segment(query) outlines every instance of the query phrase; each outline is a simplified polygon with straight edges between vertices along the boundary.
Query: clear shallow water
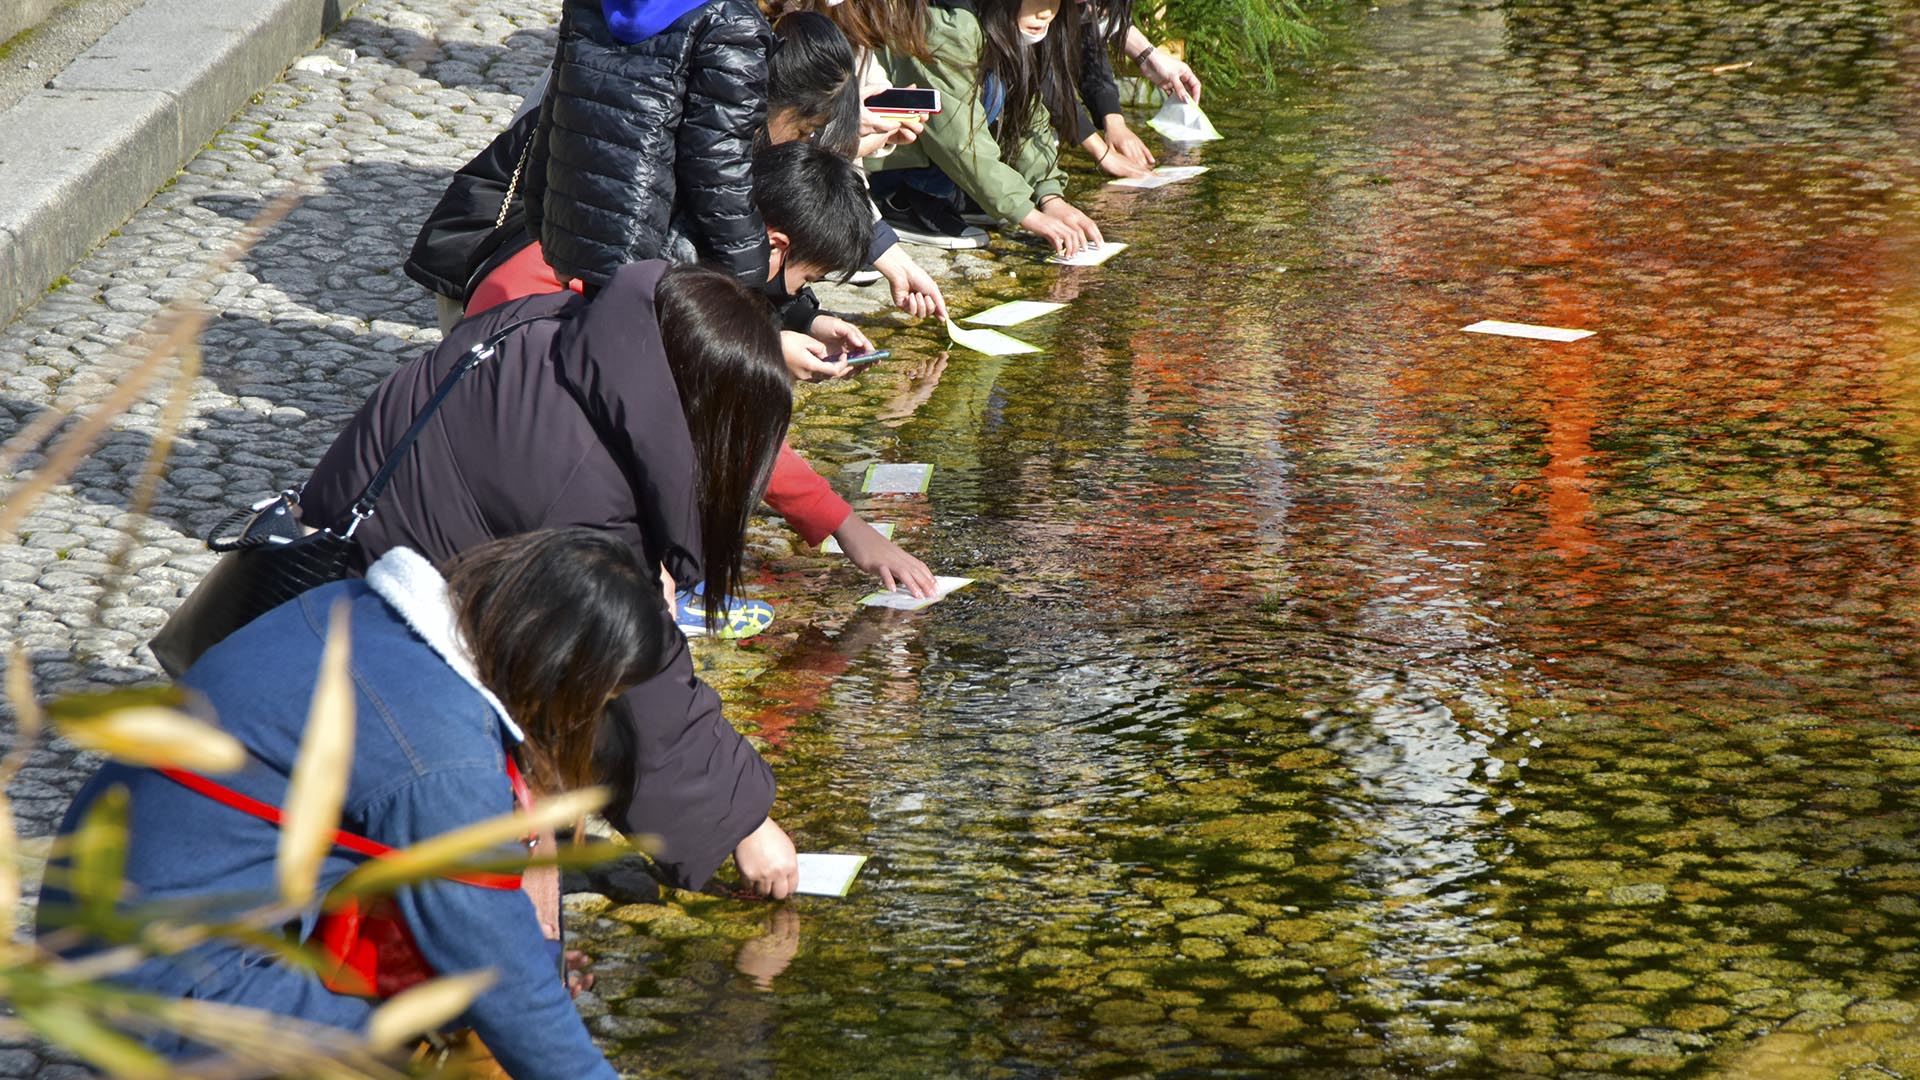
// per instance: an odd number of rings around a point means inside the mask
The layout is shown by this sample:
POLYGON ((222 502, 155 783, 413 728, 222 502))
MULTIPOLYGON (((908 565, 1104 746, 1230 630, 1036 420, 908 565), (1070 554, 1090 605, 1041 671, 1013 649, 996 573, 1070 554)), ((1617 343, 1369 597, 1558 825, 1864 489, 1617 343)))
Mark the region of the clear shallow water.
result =
POLYGON ((927 327, 893 333, 887 370, 809 396, 794 442, 850 479, 870 460, 935 462, 930 493, 861 504, 933 565, 982 582, 917 616, 853 611, 865 581, 766 529, 756 593, 781 607, 775 630, 749 646, 705 650, 738 723, 762 739, 782 781, 778 816, 807 848, 875 854, 850 899, 801 901, 771 926, 768 907, 718 899, 582 922, 605 960, 593 1021, 630 1071, 680 1076, 781 1075, 1882 1076, 1920 1070, 1920 821, 1914 505, 1920 332, 1920 8, 1895 3, 1380 4, 1277 90, 1208 101, 1228 140, 1185 157, 1214 171, 1161 192, 1101 195, 1095 216, 1134 248, 1101 270, 1057 272, 1004 242, 953 298, 962 312, 1021 296, 1073 300, 1068 310, 1014 330, 1048 351, 1000 360, 956 352, 936 380, 906 378, 938 357, 927 327), (1481 317, 1592 328, 1597 337, 1564 346, 1458 334, 1481 317))

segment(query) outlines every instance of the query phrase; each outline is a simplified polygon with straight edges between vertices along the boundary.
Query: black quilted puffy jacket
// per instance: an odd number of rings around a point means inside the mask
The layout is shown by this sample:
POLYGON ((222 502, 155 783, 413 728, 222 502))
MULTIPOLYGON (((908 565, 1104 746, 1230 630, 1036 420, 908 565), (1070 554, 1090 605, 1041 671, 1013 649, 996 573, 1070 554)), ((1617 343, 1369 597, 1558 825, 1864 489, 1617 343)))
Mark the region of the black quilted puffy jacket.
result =
POLYGON ((610 34, 598 0, 565 0, 552 85, 543 104, 523 180, 529 234, 537 238, 557 275, 603 286, 620 266, 634 261, 676 257, 671 247, 677 234, 692 242, 692 254, 758 288, 767 278, 768 251, 764 226, 751 201, 751 149, 765 118, 771 30, 753 0, 716 0, 685 14, 662 31, 638 43, 624 44, 610 34))

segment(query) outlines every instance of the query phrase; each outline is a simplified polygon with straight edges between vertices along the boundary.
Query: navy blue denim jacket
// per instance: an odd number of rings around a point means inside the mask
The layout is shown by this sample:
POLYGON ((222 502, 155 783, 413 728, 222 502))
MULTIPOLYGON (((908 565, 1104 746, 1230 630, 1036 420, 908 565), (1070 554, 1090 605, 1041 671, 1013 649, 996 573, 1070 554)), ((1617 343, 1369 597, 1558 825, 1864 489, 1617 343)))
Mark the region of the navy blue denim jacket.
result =
MULTIPOLYGON (((514 809, 504 765, 505 744, 520 733, 478 681, 452 637, 443 584, 423 558, 398 548, 370 569, 367 580, 326 585, 272 611, 208 652, 181 681, 209 701, 223 728, 245 744, 255 760, 246 770, 215 779, 264 802, 281 806, 301 736, 332 606, 341 601, 351 606, 351 657, 358 723, 342 828, 399 848, 514 809), (396 595, 396 581, 434 595, 395 597, 405 614, 381 595, 396 595)), ((617 1076, 594 1045, 557 974, 530 901, 524 893, 438 881, 401 890, 395 898, 426 961, 441 975, 492 967, 498 979, 462 1016, 515 1078, 617 1076)), ((81 790, 61 832, 72 829, 91 802, 114 783, 130 788, 130 845, 125 876, 139 901, 209 902, 240 911, 274 896, 275 826, 197 794, 151 771, 109 764, 81 790)), ((328 992, 315 977, 238 946, 218 944, 143 965, 123 979, 156 992, 262 1008, 336 1026, 360 1028, 372 1003, 328 992)), ((322 894, 362 860, 336 847, 321 870, 322 894)), ((311 933, 318 910, 308 910, 301 920, 301 936, 311 933)), ((191 1048, 161 1040, 158 1048, 179 1054, 191 1048)), ((59 894, 43 897, 42 926, 59 894)))

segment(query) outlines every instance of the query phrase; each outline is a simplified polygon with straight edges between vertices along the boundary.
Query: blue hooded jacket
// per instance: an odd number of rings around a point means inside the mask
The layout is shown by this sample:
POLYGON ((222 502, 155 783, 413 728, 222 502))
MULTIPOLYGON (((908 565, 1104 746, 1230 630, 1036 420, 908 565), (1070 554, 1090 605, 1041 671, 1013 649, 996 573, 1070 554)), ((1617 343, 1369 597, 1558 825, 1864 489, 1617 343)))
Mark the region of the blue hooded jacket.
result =
POLYGON ((712 0, 601 0, 604 17, 613 37, 625 44, 632 44, 648 39, 667 27, 683 15, 702 6, 712 0))

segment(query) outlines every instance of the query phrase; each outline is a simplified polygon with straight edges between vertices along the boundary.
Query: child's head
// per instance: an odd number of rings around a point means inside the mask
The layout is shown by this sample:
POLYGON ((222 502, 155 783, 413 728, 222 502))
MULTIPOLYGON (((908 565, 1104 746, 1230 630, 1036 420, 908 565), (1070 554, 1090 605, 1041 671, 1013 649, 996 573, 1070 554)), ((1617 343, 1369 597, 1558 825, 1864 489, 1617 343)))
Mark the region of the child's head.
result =
POLYGON ((861 100, 852 49, 841 31, 825 16, 811 12, 795 12, 782 16, 774 25, 775 43, 769 58, 767 137, 773 143, 807 139, 850 159, 857 154, 861 100))
POLYGON ((1079 63, 1080 10, 1075 0, 979 0, 978 16, 984 40, 978 73, 983 86, 988 76, 997 78, 1006 91, 1004 110, 998 122, 997 137, 1003 156, 1012 157, 1033 125, 1035 108, 1050 110, 1055 130, 1063 141, 1074 142, 1079 63))
POLYGON ((872 214, 866 186, 858 168, 851 161, 805 141, 759 146, 753 159, 753 201, 767 229, 770 243, 769 276, 782 275, 787 293, 830 274, 855 271, 866 262, 872 240, 872 214))

